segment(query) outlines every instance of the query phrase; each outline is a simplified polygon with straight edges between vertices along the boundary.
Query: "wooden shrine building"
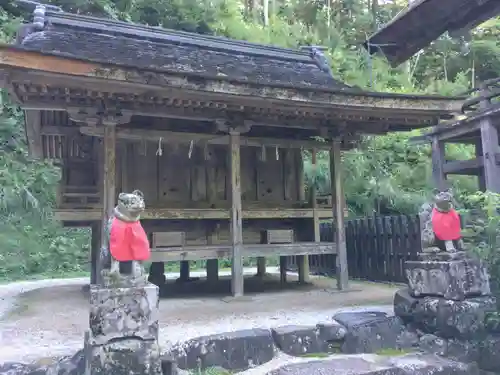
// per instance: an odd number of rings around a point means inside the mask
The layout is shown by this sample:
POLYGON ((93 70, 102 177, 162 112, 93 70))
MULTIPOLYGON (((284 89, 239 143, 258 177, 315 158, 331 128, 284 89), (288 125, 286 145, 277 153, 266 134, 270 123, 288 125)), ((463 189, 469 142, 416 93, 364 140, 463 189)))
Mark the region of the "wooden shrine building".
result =
MULTIPOLYGON (((412 138, 413 143, 432 143, 433 180, 436 187, 442 189, 448 186, 446 181, 448 174, 473 175, 478 177, 478 186, 481 191, 489 190, 500 194, 500 156, 499 135, 500 115, 500 79, 491 79, 469 93, 474 95, 465 101, 461 109, 462 115, 451 121, 444 121, 422 136, 412 138), (445 143, 461 143, 473 145, 475 149, 475 158, 468 160, 450 161, 446 159, 445 143)), ((398 66, 446 32, 453 37, 463 37, 473 28, 500 14, 500 2, 496 0, 415 0, 402 12, 368 39, 364 44, 370 53, 381 51, 393 66, 398 66)))
POLYGON ((63 169, 56 217, 68 226, 91 226, 93 230, 92 263, 92 283, 96 280, 96 257, 99 247, 101 222, 111 214, 119 192, 140 189, 145 195, 146 209, 142 217, 143 226, 151 236, 153 279, 163 276, 163 262, 207 259, 207 278, 217 278, 217 258, 232 258, 232 294, 243 295, 242 257, 258 257, 261 271, 264 257, 294 255, 301 257, 300 280, 307 280, 307 254, 337 253, 338 288, 345 289, 348 283, 344 226, 344 199, 342 189, 341 151, 354 147, 362 134, 378 134, 431 126, 461 108, 462 100, 440 97, 386 94, 361 91, 334 80, 322 54, 316 49, 292 50, 64 13, 37 6, 33 24, 22 27, 15 45, 0 45, 0 66, 2 85, 26 112, 26 132, 31 153, 34 157, 54 159, 63 169), (330 151, 333 205, 320 205, 313 195, 305 195, 302 153, 306 149, 314 154, 322 150, 330 151), (318 221, 333 218, 336 229, 335 243, 320 243, 318 221))
POLYGON ((448 186, 446 180, 448 175, 470 175, 478 177, 478 190, 500 193, 500 101, 497 100, 500 96, 500 79, 494 79, 483 83, 474 95, 464 102, 463 109, 464 115, 459 119, 443 122, 422 136, 413 138, 412 142, 416 143, 429 142, 432 146, 433 181, 436 187, 442 190, 448 186), (446 143, 460 143, 474 146, 476 156, 472 159, 451 161, 446 159, 445 147, 446 143))

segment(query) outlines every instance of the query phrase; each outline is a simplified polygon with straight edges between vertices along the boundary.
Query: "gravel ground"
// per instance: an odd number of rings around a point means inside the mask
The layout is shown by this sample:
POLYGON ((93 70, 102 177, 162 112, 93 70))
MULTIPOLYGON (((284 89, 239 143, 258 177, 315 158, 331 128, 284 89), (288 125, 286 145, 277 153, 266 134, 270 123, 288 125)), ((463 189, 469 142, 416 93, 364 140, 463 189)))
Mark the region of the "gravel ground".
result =
MULTIPOLYGON (((335 290, 331 279, 323 278, 314 278, 314 287, 298 290, 282 290, 249 295, 239 299, 233 299, 222 296, 202 296, 190 299, 185 296, 162 299, 160 303, 160 344, 164 349, 177 342, 200 336, 237 330, 260 327, 265 328, 291 324, 301 324, 306 325, 331 320, 332 315, 340 311, 367 310, 381 310, 392 314, 392 298, 397 287, 367 283, 351 283, 350 291, 340 292, 335 290)), ((83 335, 88 326, 88 298, 81 288, 89 280, 85 278, 72 279, 46 280, 14 283, 0 286, 0 363, 10 361, 30 361, 42 358, 72 354, 83 346, 83 335)), ((256 269, 247 269, 245 274, 254 274, 256 269)), ((204 276, 204 273, 192 272, 192 276, 204 276)), ((168 274, 167 278, 176 278, 178 274, 168 274)), ((291 273, 290 279, 297 277, 291 273)))

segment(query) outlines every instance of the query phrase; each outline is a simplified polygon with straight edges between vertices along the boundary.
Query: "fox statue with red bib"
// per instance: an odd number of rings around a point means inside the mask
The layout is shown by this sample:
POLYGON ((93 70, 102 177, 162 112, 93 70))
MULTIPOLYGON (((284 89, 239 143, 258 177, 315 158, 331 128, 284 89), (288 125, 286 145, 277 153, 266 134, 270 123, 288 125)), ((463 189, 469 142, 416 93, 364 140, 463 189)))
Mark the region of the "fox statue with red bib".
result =
POLYGON ((429 253, 446 252, 453 253, 459 251, 464 251, 463 243, 461 233, 461 228, 460 217, 453 206, 453 192, 449 189, 444 191, 438 191, 434 198, 433 204, 426 203, 421 208, 419 213, 421 226, 423 252, 429 253))
POLYGON ((148 238, 140 222, 140 216, 145 208, 144 197, 142 191, 136 190, 131 193, 120 193, 118 199, 118 203, 114 210, 113 214, 110 218, 105 229, 105 241, 101 250, 101 265, 103 280, 106 285, 112 281, 129 284, 136 284, 145 282, 145 277, 142 262, 150 258, 150 248, 148 238), (122 275, 120 269, 120 263, 131 262, 131 268, 130 272, 122 275))

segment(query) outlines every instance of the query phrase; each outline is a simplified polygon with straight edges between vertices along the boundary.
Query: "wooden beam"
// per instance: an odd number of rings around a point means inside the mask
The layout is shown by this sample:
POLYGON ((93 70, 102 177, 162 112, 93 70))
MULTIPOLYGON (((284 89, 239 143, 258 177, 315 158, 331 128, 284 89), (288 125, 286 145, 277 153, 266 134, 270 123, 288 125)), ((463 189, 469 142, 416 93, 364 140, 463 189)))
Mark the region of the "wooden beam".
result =
POLYGON ((480 170, 483 166, 483 158, 481 155, 476 158, 467 160, 449 161, 445 163, 442 167, 444 173, 447 174, 470 175, 479 175, 480 170))
POLYGON ((38 159, 39 158, 43 158, 43 152, 41 132, 41 112, 37 110, 29 110, 25 112, 25 126, 28 145, 29 152, 31 157, 38 159))
POLYGON ((489 191, 496 193, 500 193, 500 165, 497 164, 496 160, 496 156, 499 152, 500 149, 499 144, 499 133, 496 127, 493 125, 490 117, 486 117, 480 120, 481 137, 484 166, 484 172, 486 188, 489 191))
POLYGON ((231 198, 230 226, 232 249, 232 271, 231 288, 233 297, 239 297, 243 295, 244 291, 243 258, 243 243, 242 214, 241 187, 241 175, 240 170, 241 166, 240 157, 240 134, 231 130, 230 135, 229 149, 230 161, 230 176, 231 198))
POLYGON ((296 88, 286 85, 271 87, 261 84, 235 80, 228 77, 207 78, 195 73, 189 74, 182 72, 175 73, 167 72, 137 70, 136 68, 122 67, 116 65, 96 63, 35 52, 22 50, 17 47, 3 44, 0 48, 0 68, 36 71, 64 76, 70 81, 77 77, 114 82, 120 82, 124 85, 147 88, 151 90, 158 88, 168 89, 173 95, 177 92, 189 92, 193 95, 198 94, 204 97, 218 97, 227 101, 238 102, 243 98, 249 105, 253 104, 268 107, 272 107, 278 104, 291 103, 307 106, 312 103, 316 105, 343 108, 348 107, 373 111, 386 110, 405 112, 431 112, 444 113, 461 111, 462 100, 442 97, 372 93, 360 91, 355 89, 350 90, 321 87, 302 87, 296 88))
POLYGON ((446 176, 444 172, 443 167, 445 160, 445 146, 444 142, 440 141, 435 137, 434 137, 431 144, 432 166, 432 173, 435 187, 441 191, 443 191, 446 187, 446 176))
MULTIPOLYGON (((117 138, 133 141, 157 141, 161 138, 164 143, 190 143, 191 141, 219 145, 229 145, 230 136, 223 135, 196 133, 178 132, 159 130, 125 129, 117 129, 117 138)), ((280 139, 256 137, 240 137, 240 145, 248 147, 260 147, 264 146, 284 148, 293 148, 314 147, 318 149, 329 149, 327 144, 323 142, 309 140, 280 139)), ((89 127, 85 126, 80 128, 80 132, 85 135, 99 137, 103 137, 105 131, 100 127, 89 127)))
POLYGON ((348 288, 348 268, 347 257, 346 240, 344 218, 344 204, 343 181, 341 167, 341 156, 340 141, 335 139, 332 143, 330 155, 331 186, 332 190, 332 195, 334 202, 333 210, 335 234, 335 242, 337 245, 337 258, 336 262, 337 266, 336 272, 337 282, 337 288, 340 290, 344 290, 348 288))
MULTIPOLYGON (((141 220, 167 219, 176 220, 195 220, 199 219, 210 220, 226 220, 230 219, 230 214, 229 209, 190 209, 168 208, 147 208, 141 216, 141 220)), ((268 209, 249 209, 241 211, 243 219, 275 219, 302 218, 313 219, 313 213, 311 208, 272 208, 268 209)), ((54 210, 56 220, 72 222, 102 220, 102 209, 98 204, 95 208, 59 208, 54 210)), ((320 218, 327 219, 332 219, 332 209, 323 208, 318 210, 320 218)))
MULTIPOLYGON (((232 245, 205 245, 201 246, 184 246, 157 248, 152 248, 151 257, 151 262, 185 261, 230 258, 232 255, 232 245)), ((242 256, 247 257, 254 257, 274 255, 289 256, 295 256, 317 254, 336 254, 336 244, 332 242, 312 243, 302 242, 297 243, 283 244, 245 244, 241 246, 242 256)))

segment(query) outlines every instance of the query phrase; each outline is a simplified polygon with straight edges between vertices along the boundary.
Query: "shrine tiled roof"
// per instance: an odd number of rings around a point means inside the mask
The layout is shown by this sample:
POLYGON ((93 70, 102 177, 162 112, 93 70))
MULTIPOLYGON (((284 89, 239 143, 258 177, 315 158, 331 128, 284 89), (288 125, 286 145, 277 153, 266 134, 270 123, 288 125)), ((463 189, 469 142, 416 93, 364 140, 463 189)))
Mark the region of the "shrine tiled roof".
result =
POLYGON ((177 31, 61 12, 44 10, 44 28, 39 28, 18 39, 18 46, 26 50, 39 52, 45 54, 74 58, 92 62, 131 67, 145 70, 181 73, 187 76, 209 78, 221 78, 242 82, 257 83, 271 86, 318 87, 341 89, 350 87, 336 80, 332 76, 327 63, 320 50, 313 47, 308 49, 297 50, 263 45, 219 37, 177 31))

